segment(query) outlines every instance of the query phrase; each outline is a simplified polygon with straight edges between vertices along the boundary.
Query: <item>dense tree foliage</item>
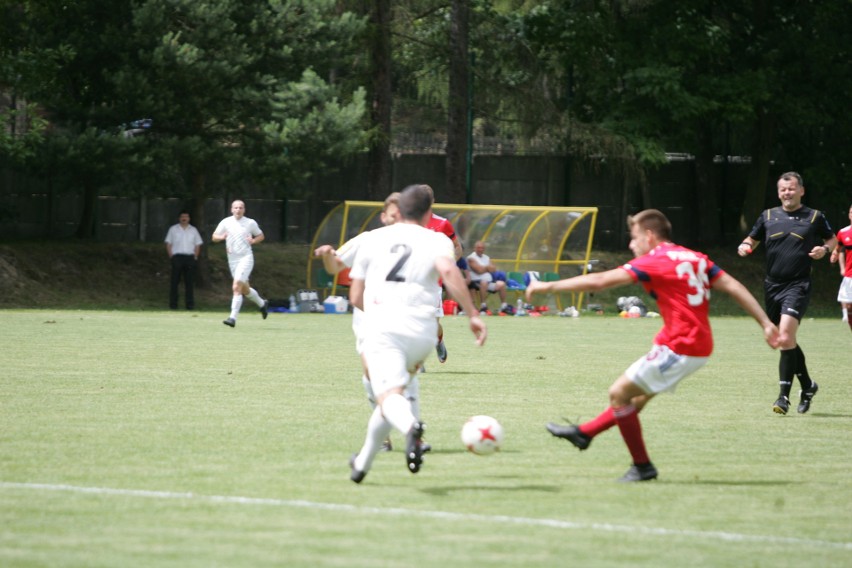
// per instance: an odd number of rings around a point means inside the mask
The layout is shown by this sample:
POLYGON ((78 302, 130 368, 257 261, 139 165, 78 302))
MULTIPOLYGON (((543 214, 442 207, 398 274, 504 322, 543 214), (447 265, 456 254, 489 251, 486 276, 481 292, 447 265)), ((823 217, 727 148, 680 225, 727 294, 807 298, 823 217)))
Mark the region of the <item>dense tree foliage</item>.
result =
MULTIPOLYGON (((358 88, 343 91, 329 79, 334 69, 350 66, 350 46, 364 23, 349 12, 338 13, 332 0, 117 0, 108 6, 95 1, 53 2, 35 0, 4 3, 4 11, 17 15, 11 43, 54 64, 26 87, 26 96, 44 109, 62 141, 45 147, 61 154, 55 157, 91 199, 102 185, 115 179, 117 172, 129 173, 138 192, 191 195, 199 206, 204 196, 241 188, 242 184, 301 179, 330 161, 363 149, 364 92, 358 88), (122 126, 142 117, 153 120, 146 140, 127 140, 122 126)), ((81 235, 91 229, 90 210, 81 222, 81 235)), ((13 60, 15 55, 6 50, 4 59, 13 60)), ((201 222, 200 206, 194 217, 201 222)), ((18 73, 28 73, 21 64, 18 73)))
MULTIPOLYGON (((431 133, 446 139, 448 188, 453 200, 462 201, 467 132, 513 141, 521 149, 535 145, 563 153, 588 167, 605 162, 621 174, 626 185, 641 188, 645 207, 655 203, 646 183, 647 171, 664 163, 668 151, 694 156, 696 202, 702 211, 722 211, 721 216, 699 215, 701 240, 715 243, 723 232, 743 229, 763 205, 772 170, 796 169, 804 174, 811 198, 825 208, 848 208, 848 158, 852 145, 846 104, 852 93, 849 32, 852 22, 848 0, 461 0, 116 0, 107 7, 95 1, 1 0, 0 89, 38 106, 52 126, 50 143, 38 146, 39 123, 25 140, 7 128, 0 136, 0 152, 20 162, 40 151, 35 163, 94 195, 103 184, 114 183, 117 168, 134 180, 127 190, 203 196, 267 183, 287 192, 295 181, 347 156, 367 152, 371 197, 378 199, 390 188, 390 139, 403 133, 431 133), (750 159, 747 187, 729 187, 714 178, 715 164, 732 156, 750 159), (130 139, 119 137, 120 125, 142 117, 155 121, 149 135, 130 139)), ((3 109, 7 125, 13 116, 3 109)))

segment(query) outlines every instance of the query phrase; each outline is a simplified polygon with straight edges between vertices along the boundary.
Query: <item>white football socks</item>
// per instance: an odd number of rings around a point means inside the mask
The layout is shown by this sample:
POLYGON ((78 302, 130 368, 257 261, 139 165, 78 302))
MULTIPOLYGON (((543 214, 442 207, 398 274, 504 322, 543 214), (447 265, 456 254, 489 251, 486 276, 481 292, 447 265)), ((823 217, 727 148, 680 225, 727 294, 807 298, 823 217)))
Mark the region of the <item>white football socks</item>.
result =
POLYGON ((265 301, 258 293, 255 289, 249 287, 249 293, 245 296, 258 305, 259 307, 263 307, 265 301))
POLYGON ((372 409, 376 409, 376 402, 371 382, 365 373, 362 377, 362 382, 368 401, 370 404, 372 409))
POLYGON ((384 417, 394 428, 404 434, 408 434, 416 419, 412 412, 410 401, 400 394, 394 393, 385 397, 381 405, 381 410, 384 417))
POLYGON ((388 421, 383 417, 381 408, 376 407, 370 417, 367 427, 367 432, 364 444, 353 462, 354 469, 364 472, 369 470, 376 455, 381 448, 384 441, 390 433, 392 427, 388 421))
POLYGON ((240 294, 235 294, 232 298, 230 318, 235 320, 241 308, 243 301, 243 296, 240 294))
POLYGON ((411 411, 415 418, 419 421, 420 417, 419 396, 419 384, 418 373, 415 373, 411 378, 407 387, 405 388, 404 393, 405 397, 410 401, 411 411))

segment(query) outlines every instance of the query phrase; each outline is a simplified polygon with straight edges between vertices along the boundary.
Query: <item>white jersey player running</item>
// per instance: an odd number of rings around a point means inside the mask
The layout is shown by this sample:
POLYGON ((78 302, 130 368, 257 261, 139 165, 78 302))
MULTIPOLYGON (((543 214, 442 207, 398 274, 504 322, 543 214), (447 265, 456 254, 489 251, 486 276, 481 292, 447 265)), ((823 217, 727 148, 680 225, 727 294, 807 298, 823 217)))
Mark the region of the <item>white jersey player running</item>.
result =
POLYGON ((399 203, 402 220, 397 224, 375 230, 366 235, 361 243, 351 273, 352 281, 350 296, 354 305, 364 310, 365 316, 363 355, 368 368, 377 406, 369 420, 365 442, 359 453, 350 460, 352 482, 361 483, 392 427, 406 435, 406 460, 409 471, 417 474, 422 462, 422 449, 420 443, 424 428, 413 412, 403 392, 412 375, 434 347, 437 325, 434 308, 434 286, 440 277, 449 291, 468 314, 471 329, 481 346, 487 338, 486 327, 475 308, 456 264, 452 242, 444 236, 425 228, 431 214, 431 195, 420 186, 407 187, 401 193, 399 203))
MULTIPOLYGON (((351 268, 354 262, 358 251, 368 233, 360 233, 343 244, 336 250, 330 245, 323 245, 314 250, 314 255, 322 258, 324 268, 330 274, 338 274, 346 268, 351 268)), ((355 306, 353 312, 352 327, 356 340, 356 351, 361 358, 363 370, 362 381, 371 409, 375 409, 376 402, 366 362, 363 357, 362 348, 364 336, 364 312, 355 306)), ((398 203, 400 192, 394 192, 385 199, 380 219, 384 227, 396 223, 400 218, 398 203)), ((419 418, 419 383, 418 374, 414 373, 404 393, 406 398, 411 402, 413 415, 419 418)), ((383 444, 382 449, 389 451, 393 448, 389 437, 383 444)), ((423 442, 423 452, 431 451, 431 446, 423 442)))
POLYGON ((233 279, 232 286, 233 293, 230 316, 222 322, 232 328, 236 326, 236 319, 242 305, 244 296, 256 303, 260 309, 264 320, 268 316, 268 302, 261 297, 256 290, 250 287, 249 280, 254 264, 252 245, 258 244, 266 238, 255 221, 244 216, 246 206, 242 200, 234 200, 231 208, 232 216, 224 219, 218 224, 212 236, 212 242, 218 242, 225 241, 230 271, 233 279))

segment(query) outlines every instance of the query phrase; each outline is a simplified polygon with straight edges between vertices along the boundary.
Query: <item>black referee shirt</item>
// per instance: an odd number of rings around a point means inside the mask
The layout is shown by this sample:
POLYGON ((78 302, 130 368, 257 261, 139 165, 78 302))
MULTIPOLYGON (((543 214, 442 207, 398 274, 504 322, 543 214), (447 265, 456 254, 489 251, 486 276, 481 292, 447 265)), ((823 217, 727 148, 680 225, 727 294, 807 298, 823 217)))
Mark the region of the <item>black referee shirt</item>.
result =
POLYGON ((810 277, 812 260, 808 255, 815 246, 823 245, 825 240, 832 237, 833 233, 826 218, 822 212, 803 206, 795 211, 787 212, 781 206, 763 211, 749 234, 750 238, 764 243, 766 248, 767 268, 766 278, 774 282, 786 282, 810 277))

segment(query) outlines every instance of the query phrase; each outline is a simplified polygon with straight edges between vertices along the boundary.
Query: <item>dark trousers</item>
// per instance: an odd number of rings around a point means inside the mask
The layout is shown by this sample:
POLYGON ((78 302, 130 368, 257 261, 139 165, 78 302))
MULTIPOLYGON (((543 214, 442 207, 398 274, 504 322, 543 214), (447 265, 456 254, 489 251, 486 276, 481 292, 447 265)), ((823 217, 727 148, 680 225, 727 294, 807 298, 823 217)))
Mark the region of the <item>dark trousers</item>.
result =
POLYGON ((169 307, 176 310, 178 306, 178 287, 182 277, 184 281, 185 291, 185 300, 186 308, 190 310, 194 309, 194 274, 196 263, 194 255, 188 255, 176 254, 171 257, 171 275, 170 286, 169 307))

